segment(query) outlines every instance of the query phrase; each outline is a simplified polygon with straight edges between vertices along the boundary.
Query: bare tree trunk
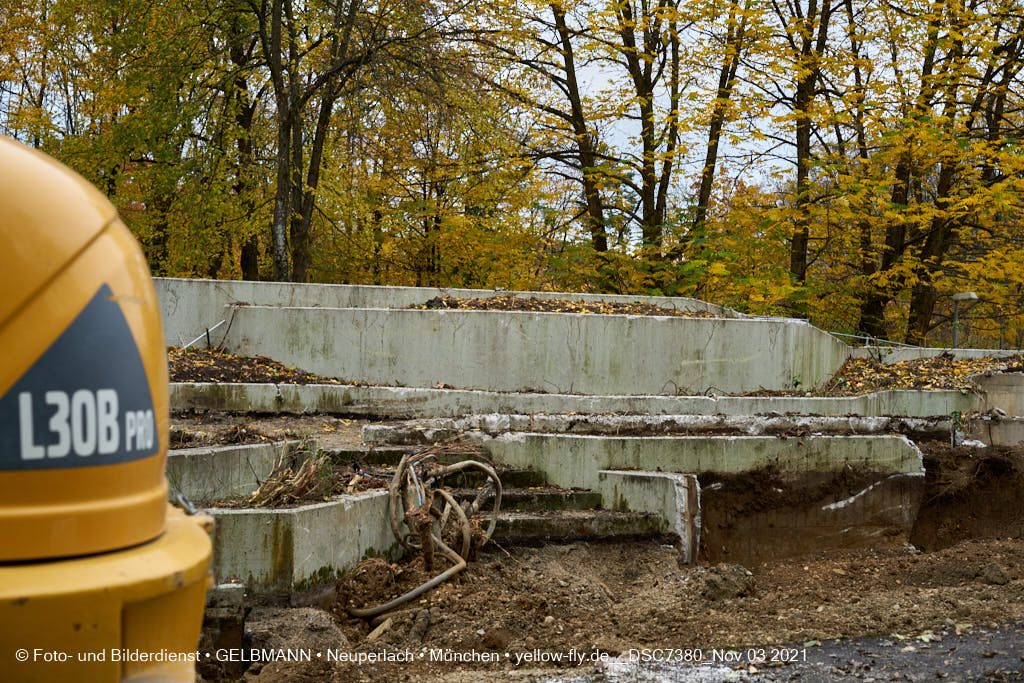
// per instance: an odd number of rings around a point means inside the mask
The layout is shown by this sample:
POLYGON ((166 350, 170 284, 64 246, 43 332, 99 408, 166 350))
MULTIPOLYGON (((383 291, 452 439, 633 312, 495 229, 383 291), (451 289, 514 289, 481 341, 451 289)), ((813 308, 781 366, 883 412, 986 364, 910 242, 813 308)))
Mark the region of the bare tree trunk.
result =
MULTIPOLYGON (((641 212, 640 221, 644 246, 660 247, 663 241, 664 205, 659 206, 658 198, 659 184, 663 184, 667 190, 672 170, 671 160, 675 145, 674 135, 677 131, 677 123, 672 116, 663 140, 658 134, 655 124, 655 86, 662 74, 653 70, 656 57, 664 48, 662 27, 663 15, 643 4, 641 8, 653 14, 650 26, 645 26, 639 43, 636 34, 637 19, 630 0, 626 0, 616 6, 619 33, 623 48, 621 52, 632 81, 638 105, 641 128, 640 132, 642 149, 639 195, 641 212), (658 156, 661 149, 664 157, 663 175, 659 175, 657 168, 658 156)), ((669 53, 668 60, 676 59, 670 66, 669 72, 678 78, 678 49, 669 53)), ((666 7, 669 3, 661 2, 658 9, 666 7)), ((670 83, 670 90, 679 85, 670 83)), ((672 102, 673 107, 677 104, 675 96, 672 102)))
POLYGON ((691 239, 699 237, 704 231, 710 199, 715 177, 720 139, 741 58, 745 28, 745 18, 737 22, 738 2, 731 2, 725 45, 726 55, 721 67, 715 103, 709 124, 707 150, 701 176, 694 216, 691 228, 691 239))
POLYGON ((599 177, 596 171, 599 161, 595 146, 595 139, 588 129, 578 84, 574 53, 570 32, 567 26, 562 4, 551 2, 550 6, 561 45, 566 91, 570 106, 569 119, 576 141, 581 169, 584 200, 589 231, 595 252, 607 252, 607 238, 603 203, 599 187, 599 177))
MULTIPOLYGON (((810 210, 813 203, 810 184, 812 119, 810 110, 820 73, 820 60, 826 46, 831 12, 830 0, 825 0, 819 12, 816 0, 809 0, 805 17, 798 17, 798 31, 801 42, 798 60, 801 75, 797 81, 794 99, 794 108, 796 131, 797 176, 795 205, 797 218, 791 242, 790 271, 797 282, 802 284, 807 280, 810 210), (816 27, 817 35, 813 35, 816 27)), ((799 12, 799 1, 795 6, 799 12)))
MULTIPOLYGON (((238 155, 238 162, 235 170, 236 180, 233 188, 250 220, 255 210, 250 193, 251 189, 250 178, 254 164, 252 142, 252 135, 255 106, 251 98, 246 77, 240 76, 233 81, 228 96, 234 99, 236 104, 235 123, 237 127, 236 138, 236 148, 238 155)), ((240 263, 243 280, 259 280, 259 243, 257 234, 252 232, 242 240, 240 263)), ((233 64, 241 70, 247 67, 251 61, 251 53, 244 44, 248 37, 243 33, 240 22, 236 16, 229 25, 229 56, 233 64)))

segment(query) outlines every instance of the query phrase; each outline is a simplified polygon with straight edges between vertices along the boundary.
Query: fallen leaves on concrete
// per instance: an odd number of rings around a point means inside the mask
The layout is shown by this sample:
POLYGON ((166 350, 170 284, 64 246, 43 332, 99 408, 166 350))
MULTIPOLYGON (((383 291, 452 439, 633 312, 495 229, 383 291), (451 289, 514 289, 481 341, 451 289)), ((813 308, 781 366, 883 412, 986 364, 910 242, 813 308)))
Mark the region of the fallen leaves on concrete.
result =
POLYGON ((323 377, 288 366, 263 356, 248 357, 231 354, 219 349, 185 349, 170 347, 168 351, 170 382, 250 383, 301 384, 346 384, 337 379, 323 377))
POLYGON ((1012 368, 1024 365, 1024 358, 1020 354, 1009 357, 992 357, 955 359, 949 352, 935 357, 910 360, 886 365, 878 360, 861 358, 849 359, 835 376, 820 392, 825 395, 855 395, 890 389, 943 390, 969 390, 972 386, 972 377, 995 368, 1004 367, 1012 368))
POLYGON ((662 316, 698 318, 709 318, 722 317, 707 311, 688 311, 637 302, 605 302, 534 298, 507 295, 484 298, 468 298, 440 297, 431 299, 423 304, 411 306, 410 308, 426 310, 443 309, 551 312, 566 313, 662 316))

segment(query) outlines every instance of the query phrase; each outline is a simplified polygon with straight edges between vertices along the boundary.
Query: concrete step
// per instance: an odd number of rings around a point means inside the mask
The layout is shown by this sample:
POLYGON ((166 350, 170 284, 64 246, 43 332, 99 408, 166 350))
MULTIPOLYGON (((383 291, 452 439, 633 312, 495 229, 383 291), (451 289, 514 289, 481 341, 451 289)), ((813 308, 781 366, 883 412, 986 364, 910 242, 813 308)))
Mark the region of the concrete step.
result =
MULTIPOLYGON (((587 490, 569 490, 552 487, 531 487, 527 488, 503 488, 501 510, 513 511, 564 510, 584 510, 601 508, 602 499, 600 493, 587 490)), ((452 494, 459 500, 472 500, 480 489, 470 488, 452 490, 452 494)), ((493 494, 482 501, 482 506, 486 511, 492 503, 493 494)))
POLYGON ((441 384, 459 388, 501 392, 547 392, 597 395, 615 393, 634 395, 669 394, 701 395, 712 389, 720 393, 740 394, 761 389, 788 390, 796 384, 811 389, 825 384, 848 357, 848 346, 804 321, 776 318, 748 319, 503 311, 349 308, 235 305, 216 313, 233 321, 219 342, 228 352, 245 356, 264 356, 318 375, 359 383, 426 388, 441 384), (486 344, 480 339, 530 339, 526 344, 486 344), (310 334, 333 341, 327 347, 309 342, 310 334))
POLYGON ((614 436, 703 436, 735 435, 758 436, 903 434, 917 441, 947 438, 952 424, 949 416, 917 417, 887 417, 848 415, 841 416, 764 414, 760 415, 708 415, 692 414, 670 415, 618 415, 542 414, 534 415, 486 414, 452 418, 436 418, 398 424, 368 424, 362 427, 361 436, 364 443, 383 448, 413 447, 417 444, 430 444, 466 434, 471 438, 480 434, 492 437, 505 433, 521 432, 535 434, 614 436))
MULTIPOLYGON (((547 483, 543 473, 533 469, 498 465, 494 468, 502 483, 503 489, 524 489, 544 487, 547 483)), ((448 477, 444 484, 450 488, 457 489, 469 489, 474 490, 484 485, 488 479, 482 471, 472 469, 448 477)), ((386 465, 371 465, 364 468, 368 474, 389 480, 393 476, 394 466, 386 465)))
MULTIPOLYGON (((334 461, 340 464, 363 463, 369 465, 397 466, 404 456, 414 454, 423 450, 426 446, 421 445, 366 445, 344 448, 324 449, 323 452, 331 456, 334 461)), ((432 461, 448 464, 472 459, 489 462, 486 456, 473 454, 439 454, 432 457, 432 461)))
POLYGON ((421 447, 401 446, 361 446, 343 448, 323 449, 324 453, 330 456, 335 463, 344 464, 363 463, 369 465, 384 465, 395 466, 400 462, 403 456, 415 453, 421 447))
POLYGON ((500 512, 494 536, 498 543, 522 544, 590 539, 647 537, 659 534, 659 519, 652 514, 603 510, 554 510, 552 511, 500 512))
MULTIPOLYGON (((512 467, 497 465, 495 469, 502 483, 503 489, 527 489, 533 487, 542 487, 548 485, 543 473, 533 469, 512 467)), ((475 489, 484 485, 487 480, 486 474, 478 470, 470 470, 447 478, 445 484, 452 488, 475 489)))

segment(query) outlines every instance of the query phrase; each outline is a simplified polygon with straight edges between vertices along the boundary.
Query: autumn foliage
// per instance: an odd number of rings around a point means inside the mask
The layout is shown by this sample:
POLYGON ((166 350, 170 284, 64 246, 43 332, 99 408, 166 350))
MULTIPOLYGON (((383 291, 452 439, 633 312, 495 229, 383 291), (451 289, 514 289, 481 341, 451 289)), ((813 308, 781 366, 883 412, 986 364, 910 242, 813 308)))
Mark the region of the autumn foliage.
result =
POLYGON ((156 275, 684 295, 758 314, 803 317, 828 330, 925 345, 951 344, 955 293, 974 290, 980 301, 960 307, 960 345, 1024 347, 1023 115, 1024 15, 1016 1, 746 0, 389 0, 123 1, 11 0, 0 15, 0 132, 47 151, 85 175, 114 201, 139 239, 156 275))

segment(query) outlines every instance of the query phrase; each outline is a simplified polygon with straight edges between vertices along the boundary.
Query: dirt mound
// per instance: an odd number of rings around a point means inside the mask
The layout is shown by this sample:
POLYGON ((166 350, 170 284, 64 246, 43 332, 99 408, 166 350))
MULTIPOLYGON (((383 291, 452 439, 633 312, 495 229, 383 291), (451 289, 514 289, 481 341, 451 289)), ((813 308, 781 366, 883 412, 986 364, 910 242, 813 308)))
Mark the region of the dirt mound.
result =
POLYGON ((410 306, 410 308, 423 310, 438 309, 487 310, 603 314, 683 317, 694 318, 710 318, 721 317, 705 311, 687 311, 636 302, 613 302, 579 301, 508 296, 498 296, 487 298, 468 298, 440 297, 432 299, 423 304, 410 306))
POLYGON ((753 573, 741 565, 729 564, 719 564, 709 570, 704 578, 705 584, 702 596, 711 601, 726 600, 752 594, 754 589, 753 573))
MULTIPOLYGON (((255 608, 247 618, 246 631, 249 638, 249 647, 258 650, 308 650, 321 652, 346 650, 351 647, 330 613, 314 608, 283 609, 279 608, 255 608)), ((348 681, 358 675, 354 664, 310 657, 314 660, 297 667, 294 662, 258 662, 249 667, 242 680, 278 683, 285 683, 314 680, 327 681, 348 681)))
POLYGON ((911 542, 923 550, 934 550, 949 547, 965 539, 1006 538, 1024 538, 1024 507, 1020 504, 1024 497, 1024 449, 1003 447, 976 448, 963 446, 953 447, 944 442, 922 444, 926 473, 926 492, 918 517, 911 534, 911 542))

